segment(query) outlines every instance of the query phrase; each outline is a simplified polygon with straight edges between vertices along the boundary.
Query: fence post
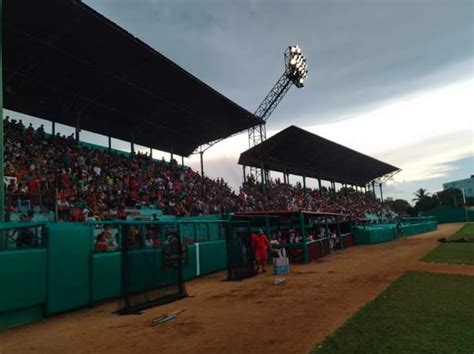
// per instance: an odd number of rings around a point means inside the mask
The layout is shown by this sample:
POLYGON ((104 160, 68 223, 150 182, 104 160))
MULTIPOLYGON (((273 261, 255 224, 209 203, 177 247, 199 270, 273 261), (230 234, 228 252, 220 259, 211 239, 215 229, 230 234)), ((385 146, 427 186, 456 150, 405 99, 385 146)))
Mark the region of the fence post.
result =
MULTIPOLYGON (((325 234, 328 245, 328 248, 330 254, 330 243, 329 236, 328 223, 328 219, 326 214, 325 217, 325 234)), ((324 256, 324 250, 322 246, 321 251, 321 255, 324 256)))
POLYGON ((302 238, 303 250, 303 257, 304 263, 308 263, 309 262, 308 251, 308 247, 306 241, 306 232, 305 227, 304 216, 303 212, 300 212, 300 225, 302 238))
MULTIPOLYGON (((336 216, 336 221, 337 225, 335 226, 337 226, 336 231, 337 229, 337 236, 339 240, 339 243, 342 250, 342 239, 341 235, 340 226, 339 218, 340 217, 336 216)), ((344 246, 345 248, 345 245, 344 246)))

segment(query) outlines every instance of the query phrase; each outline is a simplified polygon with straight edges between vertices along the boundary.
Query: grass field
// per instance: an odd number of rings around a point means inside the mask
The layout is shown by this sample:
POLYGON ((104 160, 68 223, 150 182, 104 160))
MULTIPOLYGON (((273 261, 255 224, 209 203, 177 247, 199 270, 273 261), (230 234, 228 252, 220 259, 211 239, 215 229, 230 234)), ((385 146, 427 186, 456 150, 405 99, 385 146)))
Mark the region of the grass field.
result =
MULTIPOLYGON (((425 262, 445 263, 462 264, 474 264, 474 241, 469 243, 443 243, 422 259, 425 262)), ((462 237, 465 237, 469 239, 474 239, 474 224, 467 224, 449 239, 458 239, 462 237)))
POLYGON ((330 337, 314 349, 313 353, 398 353, 474 353, 474 308, 473 304, 474 292, 474 277, 458 275, 452 275, 418 272, 407 272, 376 298, 361 309, 330 337))

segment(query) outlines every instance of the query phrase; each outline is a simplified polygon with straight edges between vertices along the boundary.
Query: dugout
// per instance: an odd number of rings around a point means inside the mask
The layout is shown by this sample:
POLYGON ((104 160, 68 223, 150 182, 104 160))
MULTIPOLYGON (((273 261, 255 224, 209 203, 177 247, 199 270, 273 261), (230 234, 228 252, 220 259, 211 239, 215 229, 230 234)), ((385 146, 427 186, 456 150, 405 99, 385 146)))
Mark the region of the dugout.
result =
POLYGON ((296 210, 294 211, 269 211, 242 213, 237 213, 233 216, 233 220, 238 221, 247 221, 250 223, 252 232, 254 232, 259 228, 263 229, 271 241, 275 248, 286 248, 291 263, 307 263, 325 256, 338 249, 349 247, 353 245, 352 234, 352 224, 350 219, 347 215, 335 213, 314 212, 303 210, 296 210))

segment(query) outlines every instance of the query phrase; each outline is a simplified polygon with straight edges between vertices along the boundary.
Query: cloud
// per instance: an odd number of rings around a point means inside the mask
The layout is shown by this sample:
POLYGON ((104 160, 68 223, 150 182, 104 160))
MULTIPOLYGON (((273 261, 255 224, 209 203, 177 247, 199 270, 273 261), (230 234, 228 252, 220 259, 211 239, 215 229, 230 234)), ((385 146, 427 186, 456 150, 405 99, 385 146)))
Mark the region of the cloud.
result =
MULTIPOLYGON (((398 100, 342 121, 303 127, 305 129, 353 149, 400 167, 403 171, 394 177, 392 184, 401 184, 409 182, 421 182, 448 176, 454 168, 451 162, 474 155, 474 128, 473 124, 474 108, 471 95, 474 90, 474 79, 449 85, 444 88, 424 91, 398 98, 398 100)), ((209 175, 226 177, 234 187, 240 186, 242 175, 241 167, 237 165, 238 155, 248 148, 247 134, 244 133, 221 142, 206 153, 205 160, 209 175)), ((195 157, 191 162, 192 166, 199 166, 195 157)), ((275 134, 278 130, 269 130, 269 136, 275 134)))
POLYGON ((289 2, 280 0, 242 1, 235 2, 202 0, 191 1, 177 0, 86 0, 85 2, 95 8, 222 93, 251 111, 255 109, 283 71, 283 51, 288 44, 299 43, 308 59, 310 74, 306 87, 300 90, 292 89, 272 117, 273 129, 281 129, 289 120, 301 126, 338 120, 345 114, 367 111, 407 93, 444 85, 472 74, 474 53, 472 44, 474 27, 472 2, 460 0, 451 3, 439 1, 430 3, 411 1, 381 1, 361 0, 356 2, 320 1, 289 2))

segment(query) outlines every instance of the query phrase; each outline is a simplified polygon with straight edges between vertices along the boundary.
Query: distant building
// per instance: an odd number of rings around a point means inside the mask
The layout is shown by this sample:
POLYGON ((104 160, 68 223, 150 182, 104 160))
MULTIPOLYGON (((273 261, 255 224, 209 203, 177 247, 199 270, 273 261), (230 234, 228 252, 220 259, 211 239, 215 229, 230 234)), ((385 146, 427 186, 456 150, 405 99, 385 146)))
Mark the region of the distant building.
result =
POLYGON ((465 194, 466 198, 474 198, 474 175, 471 175, 470 178, 454 181, 446 183, 443 184, 443 190, 450 189, 448 188, 453 188, 461 190, 464 189, 465 194))

